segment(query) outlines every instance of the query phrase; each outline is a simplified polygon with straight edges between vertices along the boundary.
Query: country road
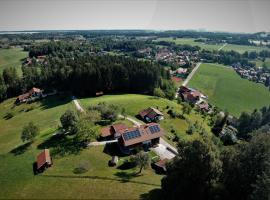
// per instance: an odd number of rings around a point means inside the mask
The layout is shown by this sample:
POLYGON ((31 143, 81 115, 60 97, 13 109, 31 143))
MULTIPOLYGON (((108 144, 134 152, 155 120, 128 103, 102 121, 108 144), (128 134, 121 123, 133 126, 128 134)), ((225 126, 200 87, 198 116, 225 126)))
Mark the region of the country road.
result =
POLYGON ((195 67, 185 80, 182 85, 185 86, 186 86, 192 77, 198 69, 201 64, 201 62, 197 63, 197 65, 195 67))
POLYGON ((77 99, 75 98, 77 97, 72 97, 72 98, 77 110, 81 112, 85 112, 85 111, 81 106, 77 99))
POLYGON ((223 43, 223 47, 222 45, 218 50, 219 51, 223 49, 227 44, 226 42, 224 45, 223 43))

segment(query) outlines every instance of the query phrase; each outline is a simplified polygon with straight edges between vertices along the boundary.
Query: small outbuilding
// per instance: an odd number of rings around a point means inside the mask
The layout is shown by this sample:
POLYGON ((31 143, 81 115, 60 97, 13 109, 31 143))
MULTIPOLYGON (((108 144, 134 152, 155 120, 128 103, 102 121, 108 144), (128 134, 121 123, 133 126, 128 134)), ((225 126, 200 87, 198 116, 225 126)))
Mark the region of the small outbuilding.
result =
POLYGON ((52 160, 50 154, 49 149, 44 149, 37 157, 37 171, 39 172, 43 172, 46 168, 51 167, 52 163, 52 160))
POLYGON ((161 113, 158 109, 151 107, 148 108, 143 110, 139 112, 139 116, 144 120, 147 122, 154 122, 159 121, 163 119, 164 119, 164 117, 163 113, 161 113))
POLYGON ((157 162, 153 164, 153 168, 159 173, 166 173, 167 169, 166 168, 166 164, 169 160, 165 158, 165 159, 160 160, 157 162))

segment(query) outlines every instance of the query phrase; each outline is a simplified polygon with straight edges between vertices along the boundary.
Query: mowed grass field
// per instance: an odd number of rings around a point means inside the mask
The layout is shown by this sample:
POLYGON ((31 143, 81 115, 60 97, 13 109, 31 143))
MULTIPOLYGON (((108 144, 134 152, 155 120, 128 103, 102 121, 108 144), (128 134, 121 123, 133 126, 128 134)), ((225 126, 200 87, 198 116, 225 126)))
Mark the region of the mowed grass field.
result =
POLYGON ((6 68, 11 67, 15 67, 18 69, 18 73, 20 74, 22 73, 21 68, 21 59, 23 59, 27 57, 28 55, 28 53, 24 51, 20 48, 13 48, 9 49, 0 49, 0 74, 6 68))
MULTIPOLYGON (((170 37, 166 38, 159 38, 155 41, 164 41, 173 42, 176 44, 185 44, 193 46, 198 46, 202 48, 202 49, 211 50, 216 50, 220 49, 223 45, 224 44, 206 44, 202 42, 197 42, 193 41, 196 39, 192 38, 178 38, 174 39, 170 37)), ((224 51, 229 51, 233 50, 239 52, 239 53, 243 53, 246 51, 254 51, 269 50, 269 48, 265 47, 258 47, 254 46, 240 45, 228 44, 221 49, 224 51)))
POLYGON ((258 109, 264 106, 270 105, 270 92, 264 85, 253 82, 243 79, 231 68, 222 65, 216 64, 202 64, 188 84, 188 86, 195 88, 199 90, 209 97, 209 101, 214 105, 224 110, 228 111, 233 115, 238 117, 243 111, 251 112, 256 108, 258 109))
POLYGON ((187 129, 189 125, 188 121, 193 124, 197 121, 204 129, 210 133, 210 129, 208 125, 208 119, 203 119, 201 115, 193 110, 190 115, 185 116, 187 119, 171 118, 167 113, 170 108, 179 113, 182 113, 182 106, 173 101, 168 100, 145 95, 131 94, 122 94, 120 95, 106 95, 101 97, 89 98, 84 98, 79 100, 82 106, 86 109, 90 106, 95 105, 101 102, 106 102, 112 104, 118 105, 121 109, 124 108, 129 116, 136 118, 136 116, 140 111, 149 107, 154 107, 159 109, 164 115, 165 119, 160 122, 162 128, 166 131, 166 135, 165 139, 171 143, 174 143, 170 140, 173 136, 172 129, 175 130, 176 134, 182 139, 188 140, 198 136, 197 132, 192 135, 185 134, 187 129))
POLYGON ((270 58, 266 58, 265 61, 259 60, 257 60, 255 61, 256 67, 264 67, 270 70, 270 58))
MULTIPOLYGON (((60 124, 59 117, 68 109, 75 110, 75 107, 69 98, 55 96, 32 104, 24 104, 14 107, 13 104, 15 99, 8 99, 0 104, 0 186, 1 190, 0 195, 0 199, 9 199, 14 198, 19 199, 23 198, 30 199, 35 199, 39 198, 44 199, 73 199, 77 198, 92 199, 137 199, 152 190, 160 188, 161 180, 162 176, 157 174, 150 168, 143 170, 143 174, 139 176, 132 176, 139 170, 134 168, 126 170, 108 167, 108 162, 112 157, 104 152, 104 146, 92 147, 85 149, 78 154, 73 154, 62 157, 53 157, 53 161, 54 165, 43 173, 35 176, 33 173, 32 166, 36 159, 36 157, 41 150, 40 145, 45 143, 57 130, 60 124), (32 121, 40 128, 40 133, 37 137, 35 142, 29 146, 23 146, 23 142, 20 139, 21 132, 24 125, 32 121), (74 174, 72 171, 82 163, 87 163, 89 170, 83 174, 74 174), (5 115, 9 112, 13 112, 14 117, 10 119, 5 119, 5 115)), ((120 165, 126 157, 120 159, 120 165)))

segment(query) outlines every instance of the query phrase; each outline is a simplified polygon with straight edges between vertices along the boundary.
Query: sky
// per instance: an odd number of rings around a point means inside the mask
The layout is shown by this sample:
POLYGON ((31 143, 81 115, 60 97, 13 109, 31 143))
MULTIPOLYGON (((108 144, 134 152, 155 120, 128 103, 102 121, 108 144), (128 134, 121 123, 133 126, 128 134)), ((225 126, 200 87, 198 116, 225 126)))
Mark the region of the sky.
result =
POLYGON ((270 0, 0 0, 0 31, 45 30, 84 30, 117 29, 140 29, 163 30, 200 30, 215 31, 238 32, 251 32, 270 31, 270 0))

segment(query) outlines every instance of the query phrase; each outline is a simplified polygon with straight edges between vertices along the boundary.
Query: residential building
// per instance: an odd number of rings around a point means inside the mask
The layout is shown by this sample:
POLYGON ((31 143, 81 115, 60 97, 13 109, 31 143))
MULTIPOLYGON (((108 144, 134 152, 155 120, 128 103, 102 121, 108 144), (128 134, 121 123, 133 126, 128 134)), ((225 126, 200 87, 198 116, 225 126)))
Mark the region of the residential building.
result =
POLYGON ((164 116, 158 109, 151 107, 148 108, 139 112, 139 116, 144 120, 147 122, 156 122, 161 120, 164 119, 164 116))

